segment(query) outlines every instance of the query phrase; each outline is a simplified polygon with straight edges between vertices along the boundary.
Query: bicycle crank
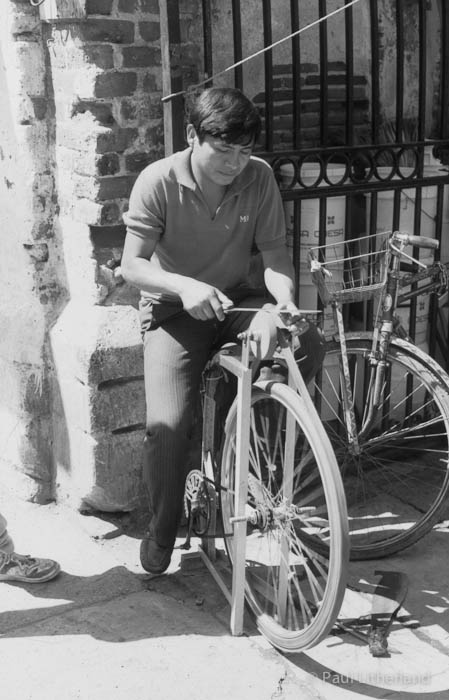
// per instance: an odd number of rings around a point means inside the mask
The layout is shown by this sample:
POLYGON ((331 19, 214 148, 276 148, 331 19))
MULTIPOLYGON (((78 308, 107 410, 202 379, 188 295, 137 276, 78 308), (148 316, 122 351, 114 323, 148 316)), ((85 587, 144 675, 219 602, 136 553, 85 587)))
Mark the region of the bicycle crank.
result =
POLYGON ((185 482, 184 501, 185 514, 188 519, 189 534, 191 532, 200 537, 206 533, 209 527, 211 519, 211 512, 213 506, 209 488, 204 475, 200 470, 191 470, 188 474, 185 482))

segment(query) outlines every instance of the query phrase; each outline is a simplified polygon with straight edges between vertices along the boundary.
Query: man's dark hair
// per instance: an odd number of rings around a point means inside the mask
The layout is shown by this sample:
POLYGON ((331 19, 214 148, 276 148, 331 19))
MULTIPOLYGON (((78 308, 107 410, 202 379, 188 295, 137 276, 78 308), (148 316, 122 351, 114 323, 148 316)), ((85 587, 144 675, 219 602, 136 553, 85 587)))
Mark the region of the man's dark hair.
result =
POLYGON ((257 141, 261 130, 261 119, 257 108, 238 88, 207 88, 199 92, 191 92, 186 95, 186 121, 194 126, 198 139, 202 142, 207 135, 220 138, 228 143, 246 144, 257 141))

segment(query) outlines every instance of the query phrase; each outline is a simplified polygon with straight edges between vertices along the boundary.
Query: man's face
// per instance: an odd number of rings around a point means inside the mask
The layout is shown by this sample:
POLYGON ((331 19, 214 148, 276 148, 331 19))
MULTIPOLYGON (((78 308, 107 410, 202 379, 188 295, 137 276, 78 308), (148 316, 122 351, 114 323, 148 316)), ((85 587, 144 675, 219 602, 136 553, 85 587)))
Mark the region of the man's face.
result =
POLYGON ((210 180, 215 184, 223 186, 230 185, 233 181, 243 170, 247 164, 252 153, 254 144, 253 141, 245 144, 230 144, 217 137, 207 135, 201 144, 192 126, 189 136, 189 141, 192 146, 192 159, 194 162, 195 168, 201 172, 202 176, 210 180))

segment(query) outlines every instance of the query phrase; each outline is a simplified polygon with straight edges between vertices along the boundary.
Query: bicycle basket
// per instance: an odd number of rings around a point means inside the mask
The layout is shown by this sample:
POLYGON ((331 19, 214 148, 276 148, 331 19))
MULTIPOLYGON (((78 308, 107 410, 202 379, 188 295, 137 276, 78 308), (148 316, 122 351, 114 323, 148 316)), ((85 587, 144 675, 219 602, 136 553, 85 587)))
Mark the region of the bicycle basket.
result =
POLYGON ((389 254, 388 239, 392 232, 383 232, 338 243, 323 245, 310 248, 309 253, 309 260, 311 261, 312 279, 317 286, 324 305, 334 300, 342 303, 355 302, 371 298, 381 294, 386 282, 389 254), (315 275, 319 271, 319 282, 315 275))

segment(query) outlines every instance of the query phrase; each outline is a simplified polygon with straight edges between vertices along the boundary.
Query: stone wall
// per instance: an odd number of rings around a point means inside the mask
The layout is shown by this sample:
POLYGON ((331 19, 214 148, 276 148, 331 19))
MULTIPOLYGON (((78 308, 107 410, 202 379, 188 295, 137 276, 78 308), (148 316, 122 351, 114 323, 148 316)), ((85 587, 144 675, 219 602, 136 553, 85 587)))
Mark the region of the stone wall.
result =
POLYGON ((6 203, 2 216, 3 252, 0 286, 0 321, 4 330, 0 339, 2 394, 0 400, 1 478, 23 496, 40 502, 54 498, 68 499, 76 506, 120 511, 133 508, 141 497, 141 448, 145 415, 143 389, 142 349, 137 316, 137 292, 122 282, 119 265, 125 232, 122 219, 135 178, 148 163, 164 155, 159 6, 158 0, 76 0, 85 17, 72 17, 66 9, 74 6, 74 0, 44 0, 41 10, 26 0, 6 0, 7 11, 0 35, 2 57, 0 92, 6 110, 1 110, 1 194, 6 203), (50 4, 61 10, 55 22, 49 15, 50 4))
POLYGON ((160 85, 161 81, 159 8, 157 0, 86 0, 87 19, 76 22, 44 23, 43 30, 48 47, 48 70, 51 75, 56 119, 55 148, 58 192, 60 207, 59 221, 70 300, 51 331, 51 346, 55 364, 54 401, 54 453, 58 497, 68 497, 75 505, 105 510, 125 510, 133 508, 141 497, 141 449, 145 416, 143 388, 142 350, 136 310, 137 292, 123 284, 119 275, 119 263, 124 236, 122 217, 134 182, 141 169, 164 154, 160 85))
POLYGON ((1 382, 0 403, 0 463, 2 483, 9 485, 27 498, 42 502, 51 498, 54 491, 54 473, 52 469, 52 428, 51 424, 52 402, 50 383, 51 363, 48 341, 48 329, 54 323, 65 300, 65 289, 60 238, 55 234, 54 223, 57 212, 57 197, 54 174, 54 113, 48 94, 45 65, 46 52, 37 11, 27 1, 2 3, 3 14, 0 28, 0 180, 2 253, 0 260, 0 371, 1 382))

